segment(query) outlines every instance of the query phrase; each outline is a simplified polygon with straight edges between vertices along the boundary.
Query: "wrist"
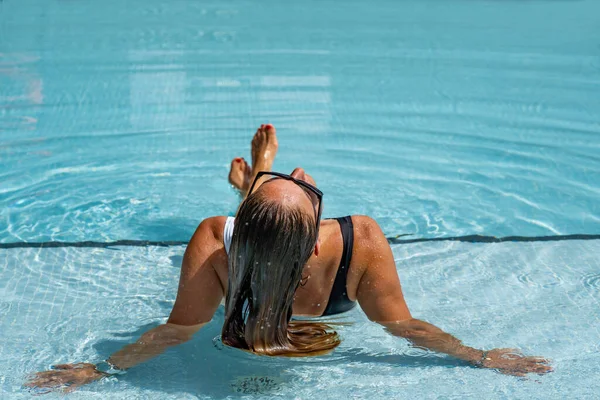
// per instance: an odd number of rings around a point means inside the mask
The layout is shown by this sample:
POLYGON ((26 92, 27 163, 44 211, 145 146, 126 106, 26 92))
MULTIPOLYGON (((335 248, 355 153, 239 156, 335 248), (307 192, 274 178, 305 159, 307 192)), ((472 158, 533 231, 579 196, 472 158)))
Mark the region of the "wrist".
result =
POLYGON ((120 375, 125 373, 126 371, 125 369, 121 369, 119 368, 108 360, 104 360, 97 363, 95 366, 96 371, 100 372, 101 374, 105 376, 120 375))
POLYGON ((487 361, 491 361, 491 359, 488 355, 489 352, 484 350, 479 350, 480 354, 479 358, 471 362, 476 366, 479 367, 484 368, 487 361))
POLYGON ((453 355, 458 358, 473 364, 478 364, 481 360, 483 355, 483 351, 478 349, 466 346, 461 346, 460 351, 456 351, 453 355))

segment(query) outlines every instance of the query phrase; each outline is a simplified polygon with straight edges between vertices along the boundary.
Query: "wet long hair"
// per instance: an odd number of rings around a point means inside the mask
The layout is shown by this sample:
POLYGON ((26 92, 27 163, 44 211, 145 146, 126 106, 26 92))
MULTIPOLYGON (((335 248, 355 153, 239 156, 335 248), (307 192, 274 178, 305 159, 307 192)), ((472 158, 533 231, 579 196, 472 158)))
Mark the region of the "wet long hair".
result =
POLYGON ((263 198, 260 192, 255 192, 246 198, 239 208, 236 218, 228 260, 229 280, 225 306, 225 319, 222 331, 222 340, 226 345, 251 351, 257 354, 275 356, 303 356, 327 353, 340 344, 340 338, 329 324, 311 321, 292 321, 292 308, 296 290, 301 283, 303 267, 310 257, 317 241, 317 235, 314 217, 292 206, 263 198))

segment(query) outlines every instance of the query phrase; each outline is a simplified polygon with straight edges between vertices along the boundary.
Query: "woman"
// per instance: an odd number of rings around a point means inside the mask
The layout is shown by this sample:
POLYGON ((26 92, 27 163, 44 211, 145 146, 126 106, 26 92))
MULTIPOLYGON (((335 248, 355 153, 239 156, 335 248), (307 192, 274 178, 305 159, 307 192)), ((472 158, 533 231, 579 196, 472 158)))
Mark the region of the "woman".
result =
POLYGON ((225 344, 264 355, 304 356, 328 353, 341 342, 331 325, 321 322, 291 320, 292 316, 328 316, 349 310, 358 302, 369 319, 382 325, 393 334, 407 339, 417 346, 448 354, 480 367, 496 369, 503 373, 522 376, 528 373, 546 373, 552 370, 546 359, 524 356, 508 349, 480 350, 465 346, 453 336, 426 322, 412 318, 403 296, 391 249, 382 231, 374 220, 363 215, 321 221, 322 194, 316 187, 314 180, 299 167, 289 175, 270 172, 278 147, 275 127, 263 124, 257 131, 252 142, 252 168, 240 157, 232 161, 229 180, 241 193, 244 199, 235 218, 214 217, 201 221, 184 254, 177 297, 167 323, 148 331, 136 342, 115 353, 105 362, 95 365, 88 363, 60 365, 53 370, 35 374, 26 385, 30 387, 54 388, 67 386, 68 390, 134 366, 161 353, 167 348, 187 341, 205 324, 209 321, 225 297, 225 318, 221 337, 225 344))

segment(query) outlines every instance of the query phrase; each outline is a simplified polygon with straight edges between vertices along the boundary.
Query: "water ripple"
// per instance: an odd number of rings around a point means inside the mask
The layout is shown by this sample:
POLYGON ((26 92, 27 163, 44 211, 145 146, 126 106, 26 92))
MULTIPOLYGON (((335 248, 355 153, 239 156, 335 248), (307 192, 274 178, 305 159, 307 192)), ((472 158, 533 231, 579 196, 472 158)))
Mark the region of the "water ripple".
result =
POLYGON ((11 306, 10 303, 3 301, 1 301, 0 304, 0 316, 7 314, 8 314, 9 311, 11 306))
POLYGON ((542 276, 538 275, 532 276, 532 274, 525 272, 517 275, 517 280, 524 285, 532 287, 549 288, 563 284, 564 279, 559 276, 555 274, 547 274, 542 276))
POLYGON ((600 273, 593 273, 587 275, 583 277, 582 282, 584 286, 584 287, 594 289, 600 289, 600 273))

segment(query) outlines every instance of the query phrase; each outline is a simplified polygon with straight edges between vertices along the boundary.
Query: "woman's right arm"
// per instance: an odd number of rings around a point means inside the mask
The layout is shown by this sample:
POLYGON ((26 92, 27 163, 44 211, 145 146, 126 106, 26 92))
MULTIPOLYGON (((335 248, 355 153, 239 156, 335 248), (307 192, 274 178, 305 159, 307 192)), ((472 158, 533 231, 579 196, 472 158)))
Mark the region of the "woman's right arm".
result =
MULTIPOLYGON (((154 328, 145 333, 134 343, 128 345, 110 356, 107 361, 115 369, 126 370, 159 355, 168 348, 188 341, 204 325, 211 320, 224 295, 224 289, 215 268, 215 263, 226 262, 222 242, 217 240, 219 223, 217 218, 206 219, 200 224, 187 247, 183 259, 177 296, 176 300, 167 323, 154 328)), ((32 388, 54 389, 61 388, 68 391, 101 378, 108 375, 98 370, 94 364, 87 363, 56 365, 53 370, 35 373, 25 385, 32 388)))

